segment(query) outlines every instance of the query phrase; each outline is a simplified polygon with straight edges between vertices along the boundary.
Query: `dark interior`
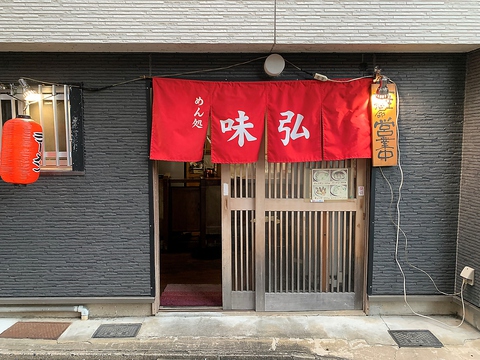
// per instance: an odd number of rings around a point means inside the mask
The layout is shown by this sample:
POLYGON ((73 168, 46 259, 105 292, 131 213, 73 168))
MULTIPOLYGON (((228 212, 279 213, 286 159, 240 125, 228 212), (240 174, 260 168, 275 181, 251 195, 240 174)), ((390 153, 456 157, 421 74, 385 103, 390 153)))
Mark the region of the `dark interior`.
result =
POLYGON ((167 284, 221 284, 221 255, 220 236, 209 237, 211 241, 208 247, 201 247, 198 236, 187 233, 185 234, 176 234, 174 237, 175 245, 169 249, 161 250, 160 276, 161 290, 163 292, 167 284))
MULTIPOLYGON (((161 307, 162 305, 162 295, 169 284, 183 285, 194 284, 221 284, 222 277, 221 270, 221 218, 220 195, 220 180, 215 173, 207 173, 197 164, 200 169, 192 169, 189 163, 180 163, 184 171, 184 177, 180 178, 177 173, 160 174, 160 214, 161 236, 160 265, 161 307)), ((189 306, 180 303, 170 306, 189 306)))

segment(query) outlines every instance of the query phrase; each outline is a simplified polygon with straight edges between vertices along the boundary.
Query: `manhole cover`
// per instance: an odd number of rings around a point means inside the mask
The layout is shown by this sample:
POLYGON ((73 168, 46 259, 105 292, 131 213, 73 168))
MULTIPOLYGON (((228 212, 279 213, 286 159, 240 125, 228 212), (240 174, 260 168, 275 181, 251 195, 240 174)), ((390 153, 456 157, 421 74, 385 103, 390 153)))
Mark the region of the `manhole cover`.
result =
POLYGON ((399 347, 437 347, 435 348, 443 347, 443 344, 428 330, 388 330, 389 333, 399 347))
POLYGON ((142 324, 138 324, 132 323, 134 324, 105 324, 101 325, 95 332, 92 337, 95 338, 116 338, 135 337, 137 334, 142 324))

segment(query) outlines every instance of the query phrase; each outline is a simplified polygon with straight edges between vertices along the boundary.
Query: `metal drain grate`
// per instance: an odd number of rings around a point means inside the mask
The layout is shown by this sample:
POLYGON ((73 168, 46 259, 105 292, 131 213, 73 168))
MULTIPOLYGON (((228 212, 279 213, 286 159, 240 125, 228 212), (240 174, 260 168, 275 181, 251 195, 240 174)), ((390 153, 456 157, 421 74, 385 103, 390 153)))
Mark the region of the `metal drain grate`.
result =
POLYGON ((137 334, 142 324, 132 323, 127 324, 105 324, 101 325, 95 332, 91 338, 118 338, 135 337, 137 334))
POLYGON ((444 346, 429 330, 389 330, 388 332, 399 347, 432 347, 439 348, 444 346))

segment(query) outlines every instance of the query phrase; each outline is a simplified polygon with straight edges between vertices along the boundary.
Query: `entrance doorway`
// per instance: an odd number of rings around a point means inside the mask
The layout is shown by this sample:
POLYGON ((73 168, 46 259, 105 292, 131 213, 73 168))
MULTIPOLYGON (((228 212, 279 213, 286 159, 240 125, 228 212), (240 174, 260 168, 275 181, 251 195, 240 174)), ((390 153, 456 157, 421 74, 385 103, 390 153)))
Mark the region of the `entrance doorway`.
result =
POLYGON ((367 182, 367 161, 363 159, 322 162, 290 163, 269 163, 262 159, 255 164, 224 165, 221 169, 221 178, 177 178, 159 169, 159 258, 157 264, 160 307, 203 306, 216 306, 225 309, 247 309, 263 311, 350 310, 363 308, 365 292, 366 221, 368 192, 367 182), (315 172, 345 175, 345 197, 340 199, 327 199, 322 202, 312 195, 314 191, 315 172), (171 290, 178 301, 188 289, 192 302, 171 302, 164 296, 171 290), (208 298, 214 292, 217 302, 199 302, 202 298, 208 298))
POLYGON ((188 168, 189 164, 158 162, 159 230, 160 235, 159 250, 159 278, 160 308, 195 307, 222 307, 221 272, 221 228, 220 179, 214 176, 189 176, 188 168))
MULTIPOLYGON (((362 309, 365 285, 365 261, 366 235, 365 222, 366 208, 366 159, 355 160, 297 163, 269 163, 262 159, 255 164, 226 166, 222 168, 223 268, 223 309, 252 309, 264 311, 339 310, 362 309), (321 184, 322 179, 314 179, 316 174, 334 174, 342 176, 342 196, 324 199, 311 193, 318 190, 314 185, 316 180, 321 184)), ((333 185, 325 185, 328 191, 340 191, 333 185)))

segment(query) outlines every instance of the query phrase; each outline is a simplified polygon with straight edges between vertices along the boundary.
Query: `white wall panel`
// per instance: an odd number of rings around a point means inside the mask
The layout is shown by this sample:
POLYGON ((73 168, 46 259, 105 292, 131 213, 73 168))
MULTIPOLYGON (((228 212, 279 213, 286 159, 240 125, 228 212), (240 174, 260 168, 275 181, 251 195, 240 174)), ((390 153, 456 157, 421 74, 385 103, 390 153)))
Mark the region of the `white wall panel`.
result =
POLYGON ((366 44, 370 50, 409 51, 435 51, 449 48, 454 51, 459 49, 470 50, 478 47, 480 40, 480 4, 479 0, 453 1, 412 0, 408 1, 344 1, 308 1, 278 0, 276 12, 276 38, 277 50, 287 50, 302 45, 305 50, 315 46, 319 48, 329 45, 332 50, 343 44, 355 45, 347 49, 351 51, 366 49, 366 44))
POLYGON ((175 0, 135 0, 129 1, 107 0, 2 0, 0 4, 0 12, 2 16, 2 30, 0 34, 0 51, 178 51, 182 52, 267 51, 467 51, 477 48, 480 43, 480 2, 476 0, 454 1, 413 0, 407 1, 364 1, 338 0, 334 1, 254 0, 203 0, 197 1, 175 0))
POLYGON ((155 0, 135 0, 129 1, 107 0, 30 0, 22 1, 2 0, 0 4, 0 13, 2 13, 2 30, 0 34, 0 50, 28 49, 36 46, 40 50, 50 50, 59 49, 65 51, 87 50, 102 51, 112 50, 117 51, 211 51, 224 44, 269 44, 273 44, 274 14, 274 0, 231 0, 227 1, 215 0, 190 1, 176 0, 159 1, 155 0))

